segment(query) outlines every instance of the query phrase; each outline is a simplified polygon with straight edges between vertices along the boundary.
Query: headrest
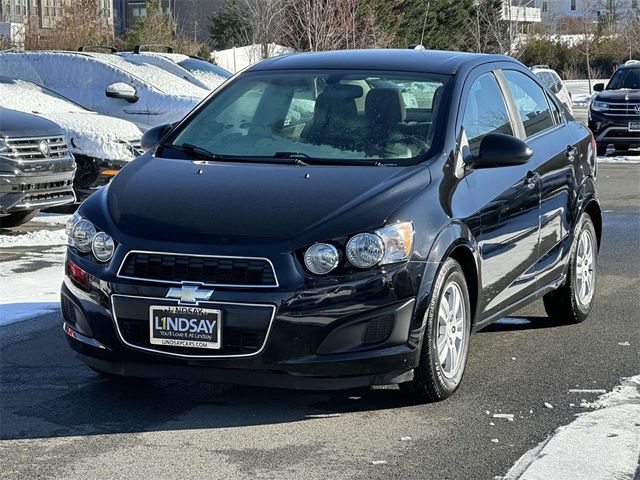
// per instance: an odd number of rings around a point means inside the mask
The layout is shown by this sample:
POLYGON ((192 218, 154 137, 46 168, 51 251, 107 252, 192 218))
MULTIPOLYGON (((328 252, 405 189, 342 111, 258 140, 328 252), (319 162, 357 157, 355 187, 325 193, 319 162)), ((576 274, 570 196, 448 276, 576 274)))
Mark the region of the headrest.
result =
POLYGON ((365 114, 368 120, 378 123, 392 124, 404 121, 405 117, 405 104, 399 89, 389 88, 375 88, 368 92, 365 102, 365 114))

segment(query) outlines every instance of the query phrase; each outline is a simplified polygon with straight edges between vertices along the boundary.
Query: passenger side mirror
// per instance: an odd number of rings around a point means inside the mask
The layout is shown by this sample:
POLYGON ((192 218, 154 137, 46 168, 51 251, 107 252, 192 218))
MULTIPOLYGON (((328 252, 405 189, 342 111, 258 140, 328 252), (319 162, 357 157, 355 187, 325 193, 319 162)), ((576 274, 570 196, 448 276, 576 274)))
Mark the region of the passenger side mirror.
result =
POLYGON ((527 163, 533 154, 533 150, 523 141, 513 136, 499 133, 490 133, 483 138, 480 144, 478 155, 471 161, 471 168, 485 168, 520 165, 527 163))
POLYGON ((603 91, 605 87, 604 83, 597 83, 593 85, 593 89, 595 92, 599 92, 603 91))
POLYGON ((141 139, 141 147, 144 152, 146 152, 150 150, 160 143, 162 139, 174 126, 170 124, 164 124, 152 128, 146 131, 143 135, 141 139))
POLYGON ((135 88, 130 85, 123 82, 118 82, 110 85, 106 88, 105 93, 107 97, 114 98, 123 99, 131 103, 134 103, 138 101, 137 93, 135 88))

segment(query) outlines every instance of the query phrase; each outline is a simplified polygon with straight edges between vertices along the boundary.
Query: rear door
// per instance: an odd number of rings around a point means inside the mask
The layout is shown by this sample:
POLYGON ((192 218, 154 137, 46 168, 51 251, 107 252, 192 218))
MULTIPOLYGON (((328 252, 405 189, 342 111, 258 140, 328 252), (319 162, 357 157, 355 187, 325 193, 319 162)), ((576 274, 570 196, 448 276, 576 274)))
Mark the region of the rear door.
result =
MULTIPOLYGON (((481 225, 480 232, 475 232, 480 258, 481 295, 479 309, 480 314, 485 320, 535 292, 535 276, 529 272, 538 259, 540 183, 539 178, 532 172, 529 164, 478 169, 467 169, 465 177, 477 206, 481 225)), ((504 93, 492 70, 480 74, 469 86, 465 86, 462 122, 467 144, 463 138, 461 149, 465 158, 470 155, 477 155, 481 141, 487 134, 496 132, 511 135, 519 135, 518 126, 512 121, 513 113, 506 103, 504 93)))
POLYGON ((563 254, 562 241, 567 237, 570 223, 570 204, 574 200, 575 185, 574 160, 578 153, 576 141, 556 103, 531 76, 519 70, 503 69, 499 75, 500 80, 506 87, 511 96, 510 101, 517 111, 518 119, 521 125, 520 136, 532 149, 534 153, 527 166, 530 172, 540 179, 541 194, 540 211, 540 236, 538 258, 535 266, 530 273, 536 275, 539 289, 561 276, 563 254))

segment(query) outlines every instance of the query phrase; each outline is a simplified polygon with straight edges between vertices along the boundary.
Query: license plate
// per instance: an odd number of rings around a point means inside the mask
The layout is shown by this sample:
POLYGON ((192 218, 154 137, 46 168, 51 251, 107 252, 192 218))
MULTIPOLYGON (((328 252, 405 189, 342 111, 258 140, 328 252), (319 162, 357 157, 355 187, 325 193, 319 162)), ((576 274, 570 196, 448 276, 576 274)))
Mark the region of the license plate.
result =
POLYGON ((156 345, 209 349, 219 349, 221 345, 221 310, 182 306, 150 306, 150 343, 156 345))
POLYGON ((629 122, 628 127, 628 131, 633 132, 640 132, 640 121, 636 121, 634 122, 629 122))

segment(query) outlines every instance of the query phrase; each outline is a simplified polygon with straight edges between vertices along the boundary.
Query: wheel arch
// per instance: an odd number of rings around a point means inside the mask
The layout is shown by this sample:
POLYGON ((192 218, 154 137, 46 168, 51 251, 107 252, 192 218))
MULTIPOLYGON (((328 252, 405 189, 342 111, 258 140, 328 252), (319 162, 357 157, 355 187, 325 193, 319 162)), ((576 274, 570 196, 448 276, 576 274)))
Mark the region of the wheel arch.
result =
POLYGON ((595 198, 590 198, 586 203, 583 211, 589 215, 593 222, 596 233, 597 240, 598 246, 598 251, 600 250, 602 239, 602 214, 601 209, 599 203, 595 198))

